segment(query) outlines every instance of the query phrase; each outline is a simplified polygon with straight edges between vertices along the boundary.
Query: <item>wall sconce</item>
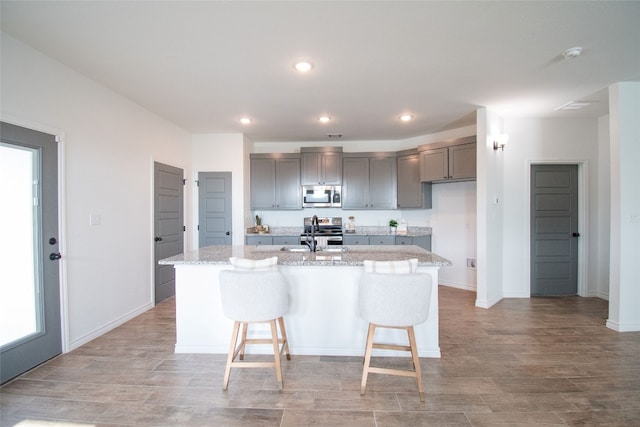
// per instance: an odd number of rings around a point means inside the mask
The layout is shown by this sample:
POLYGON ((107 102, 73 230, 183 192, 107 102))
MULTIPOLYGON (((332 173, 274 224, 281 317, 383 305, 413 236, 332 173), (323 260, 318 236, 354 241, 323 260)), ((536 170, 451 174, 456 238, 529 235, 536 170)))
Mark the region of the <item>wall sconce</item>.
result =
POLYGON ((501 135, 494 136, 493 147, 494 151, 499 149, 503 151, 505 146, 507 143, 509 138, 507 134, 499 134, 501 135))

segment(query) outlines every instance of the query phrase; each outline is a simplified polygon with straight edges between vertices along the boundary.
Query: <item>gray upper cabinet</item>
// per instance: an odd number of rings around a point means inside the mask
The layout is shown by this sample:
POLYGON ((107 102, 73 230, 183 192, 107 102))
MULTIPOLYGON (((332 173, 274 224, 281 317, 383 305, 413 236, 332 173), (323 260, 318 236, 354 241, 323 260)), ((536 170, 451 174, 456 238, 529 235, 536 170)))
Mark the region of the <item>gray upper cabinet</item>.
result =
POLYGON ((420 153, 420 178, 422 182, 428 182, 446 180, 448 179, 448 149, 446 148, 431 150, 420 153))
POLYGON ((251 196, 251 209, 274 210, 272 209, 285 210, 302 209, 302 203, 300 169, 301 160, 298 154, 279 154, 275 155, 265 154, 252 154, 250 158, 251 166, 250 186, 251 196))
POLYGON ((415 153, 407 154, 398 153, 397 162, 397 209, 420 208, 432 208, 431 184, 421 182, 420 169, 420 156, 415 149, 415 153))
POLYGON ((439 182, 476 180, 476 147, 475 136, 460 139, 450 142, 425 145, 419 147, 420 155, 420 180, 423 182, 439 182))
POLYGON ((326 148, 301 148, 302 166, 302 185, 342 185, 342 153, 340 147, 328 147, 326 148))
POLYGON ((343 209, 396 209, 397 185, 397 169, 395 153, 359 153, 355 154, 345 153, 343 157, 343 209))

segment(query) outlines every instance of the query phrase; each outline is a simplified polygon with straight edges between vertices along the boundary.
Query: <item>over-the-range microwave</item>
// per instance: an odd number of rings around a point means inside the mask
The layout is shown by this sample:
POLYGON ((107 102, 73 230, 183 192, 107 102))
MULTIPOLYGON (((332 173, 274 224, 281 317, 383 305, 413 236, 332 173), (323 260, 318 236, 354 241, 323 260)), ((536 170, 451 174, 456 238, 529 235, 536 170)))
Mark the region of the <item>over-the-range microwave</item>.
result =
POLYGON ((323 207, 342 207, 341 186, 334 186, 306 185, 302 187, 302 191, 303 207, 312 207, 316 208, 323 207))

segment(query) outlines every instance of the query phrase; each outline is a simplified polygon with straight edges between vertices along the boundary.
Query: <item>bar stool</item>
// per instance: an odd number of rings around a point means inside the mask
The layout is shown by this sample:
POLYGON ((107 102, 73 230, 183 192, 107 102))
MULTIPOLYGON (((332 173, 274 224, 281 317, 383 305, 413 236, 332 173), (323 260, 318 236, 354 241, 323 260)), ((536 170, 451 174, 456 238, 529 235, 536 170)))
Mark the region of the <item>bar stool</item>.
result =
POLYGON ((227 359, 223 383, 223 390, 227 389, 232 368, 256 368, 275 367, 279 390, 283 389, 283 380, 280 360, 283 352, 290 361, 289 347, 283 317, 288 312, 288 286, 283 276, 278 270, 246 269, 244 270, 223 270, 219 274, 221 298, 223 314, 234 322, 229 353, 227 359), (244 362, 245 347, 249 344, 272 344, 274 353, 274 362, 244 362), (247 330, 250 323, 269 323, 271 330, 271 339, 247 339, 247 330), (241 342, 236 346, 241 328, 241 342), (278 336, 277 323, 279 324, 281 337, 278 336))
POLYGON ((379 266, 372 268, 376 271, 394 271, 394 273, 365 272, 360 283, 358 299, 360 316, 369 323, 360 393, 364 396, 369 373, 376 373, 412 377, 416 378, 421 402, 425 400, 425 395, 415 337, 414 326, 424 322, 428 319, 432 285, 432 280, 429 274, 411 272, 411 268, 406 268, 396 262, 390 269, 379 266), (370 366, 373 348, 379 349, 407 351, 411 353, 413 364, 413 370, 387 368, 370 366), (402 345, 374 342, 374 336, 376 328, 405 329, 408 335, 409 345, 402 345))

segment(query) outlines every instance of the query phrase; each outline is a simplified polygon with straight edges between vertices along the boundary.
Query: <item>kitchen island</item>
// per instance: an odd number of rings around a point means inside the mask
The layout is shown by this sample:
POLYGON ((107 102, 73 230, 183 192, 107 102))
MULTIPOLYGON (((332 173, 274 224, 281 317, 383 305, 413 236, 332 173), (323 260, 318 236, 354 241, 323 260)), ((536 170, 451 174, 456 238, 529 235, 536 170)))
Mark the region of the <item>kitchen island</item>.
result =
MULTIPOLYGON (((358 316, 357 299, 359 281, 364 271, 363 260, 391 261, 418 258, 418 271, 431 275, 434 285, 438 283, 438 268, 451 265, 450 261, 416 246, 353 246, 321 248, 318 252, 303 251, 303 246, 287 247, 267 246, 210 246, 162 260, 160 264, 174 265, 176 272, 176 353, 228 353, 233 322, 223 316, 220 299, 218 274, 222 270, 231 268, 229 257, 261 259, 277 256, 279 268, 290 284, 290 311, 284 318, 292 354, 349 356, 363 355, 367 332, 367 323, 358 316)), ((440 357, 438 330, 438 285, 432 289, 429 316, 426 322, 414 327, 420 357, 440 357)), ((399 330, 384 329, 375 334, 379 339, 406 344, 406 332, 399 330)), ((270 332, 267 324, 254 325, 249 332, 249 337, 270 338, 270 332)), ((247 353, 270 352, 266 346, 247 347, 247 353)), ((388 351, 380 354, 394 355, 388 351)))

